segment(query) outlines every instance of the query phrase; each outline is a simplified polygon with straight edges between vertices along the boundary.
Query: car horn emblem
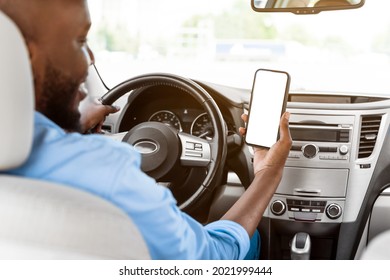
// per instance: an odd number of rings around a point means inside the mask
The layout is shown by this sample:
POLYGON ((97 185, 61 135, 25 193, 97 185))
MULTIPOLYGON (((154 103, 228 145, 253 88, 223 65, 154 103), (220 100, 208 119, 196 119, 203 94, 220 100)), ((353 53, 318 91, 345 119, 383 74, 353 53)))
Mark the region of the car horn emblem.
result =
POLYGON ((158 149, 158 147, 156 143, 149 141, 140 141, 134 145, 135 149, 142 154, 151 154, 157 151, 158 149))

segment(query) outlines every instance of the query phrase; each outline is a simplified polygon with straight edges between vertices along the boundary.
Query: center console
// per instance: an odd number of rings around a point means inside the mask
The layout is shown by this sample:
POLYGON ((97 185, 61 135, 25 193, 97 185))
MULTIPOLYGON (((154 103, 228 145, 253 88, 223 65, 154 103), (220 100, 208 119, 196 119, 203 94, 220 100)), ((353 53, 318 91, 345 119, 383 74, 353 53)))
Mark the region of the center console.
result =
POLYGON ((263 243, 262 257, 266 259, 289 259, 293 256, 297 256, 292 247, 294 236, 306 236, 310 243, 310 259, 335 259, 341 256, 353 256, 353 246, 360 240, 355 240, 343 235, 347 228, 357 228, 359 224, 364 225, 368 222, 361 214, 366 201, 367 195, 384 141, 389 123, 388 114, 388 101, 357 104, 325 104, 294 102, 290 103, 287 110, 291 113, 290 122, 290 131, 293 142, 280 184, 270 202, 259 227, 262 235, 267 242, 263 243))
POLYGON ((349 163, 351 158, 352 134, 355 120, 355 116, 337 116, 292 114, 290 121, 290 129, 293 143, 281 182, 270 205, 270 217, 288 221, 292 220, 331 223, 341 221, 343 212, 349 174, 349 163))
POLYGON ((292 113, 290 119, 290 130, 293 141, 281 182, 269 205, 268 210, 264 216, 261 228, 269 243, 265 245, 271 248, 265 258, 276 259, 290 259, 290 253, 293 237, 299 232, 303 232, 310 237, 312 247, 311 252, 311 259, 331 259, 335 257, 339 230, 344 215, 351 165, 351 159, 356 155, 357 143, 353 142, 356 123, 356 115, 304 114, 288 110, 292 113))

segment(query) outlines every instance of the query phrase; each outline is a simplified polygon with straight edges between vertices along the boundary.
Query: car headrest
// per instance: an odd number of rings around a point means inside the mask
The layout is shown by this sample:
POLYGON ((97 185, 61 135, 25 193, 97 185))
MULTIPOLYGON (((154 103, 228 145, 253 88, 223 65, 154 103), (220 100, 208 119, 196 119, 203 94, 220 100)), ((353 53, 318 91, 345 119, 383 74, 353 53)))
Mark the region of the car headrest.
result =
POLYGON ((0 136, 0 171, 10 169, 21 165, 27 158, 31 149, 33 133, 34 101, 34 93, 33 76, 27 48, 22 35, 18 28, 10 18, 0 11, 0 115, 0 119, 2 124, 0 136))

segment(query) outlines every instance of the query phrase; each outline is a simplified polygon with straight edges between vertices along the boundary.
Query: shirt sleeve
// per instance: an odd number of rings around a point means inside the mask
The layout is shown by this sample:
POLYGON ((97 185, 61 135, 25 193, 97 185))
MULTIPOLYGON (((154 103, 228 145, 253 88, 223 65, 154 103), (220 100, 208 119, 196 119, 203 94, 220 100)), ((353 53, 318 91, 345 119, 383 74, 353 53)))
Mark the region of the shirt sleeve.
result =
POLYGON ((239 250, 235 252, 230 252, 229 248, 227 248, 226 252, 220 250, 220 254, 224 254, 229 255, 233 254, 235 256, 234 259, 238 259, 242 260, 246 255, 249 249, 250 245, 250 239, 248 234, 246 230, 242 226, 235 222, 227 220, 220 220, 209 224, 205 226, 205 227, 214 238, 218 239, 220 238, 224 240, 222 244, 225 242, 232 244, 236 244, 232 247, 239 250))

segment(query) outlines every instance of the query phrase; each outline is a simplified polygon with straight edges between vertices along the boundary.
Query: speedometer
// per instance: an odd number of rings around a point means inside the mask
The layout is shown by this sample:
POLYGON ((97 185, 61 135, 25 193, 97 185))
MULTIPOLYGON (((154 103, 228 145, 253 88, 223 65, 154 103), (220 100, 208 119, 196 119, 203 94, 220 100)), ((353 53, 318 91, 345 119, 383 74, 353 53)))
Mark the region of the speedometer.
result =
POLYGON ((179 119, 173 112, 166 110, 162 110, 153 114, 149 119, 149 121, 153 121, 160 122, 173 127, 179 131, 182 131, 181 123, 179 119))
POLYGON ((211 122, 210 123, 209 117, 207 113, 203 113, 198 116, 193 122, 191 126, 191 134, 198 137, 208 139, 212 139, 214 135, 214 129, 211 122))

